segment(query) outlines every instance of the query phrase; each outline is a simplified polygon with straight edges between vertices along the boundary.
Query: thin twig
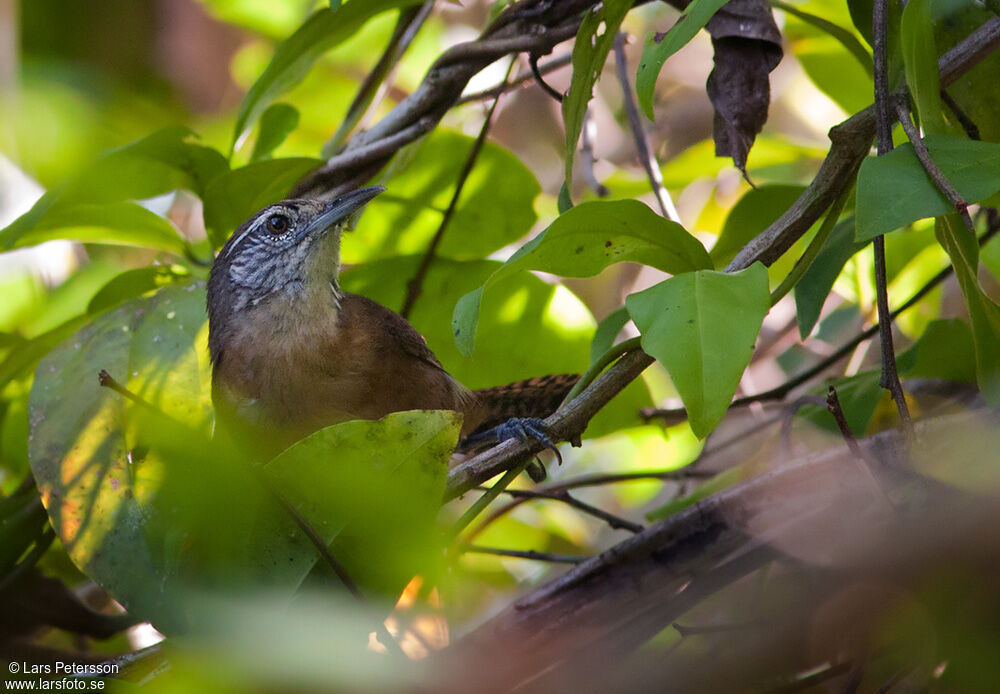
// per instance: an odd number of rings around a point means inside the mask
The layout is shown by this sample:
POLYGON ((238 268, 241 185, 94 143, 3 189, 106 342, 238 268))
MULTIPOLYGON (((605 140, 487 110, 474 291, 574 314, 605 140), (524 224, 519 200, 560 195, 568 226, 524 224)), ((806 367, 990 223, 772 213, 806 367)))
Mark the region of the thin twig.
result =
MULTIPOLYGON (((511 79, 490 88, 463 96, 456 101, 456 106, 492 98, 522 86, 533 83, 537 80, 533 70, 529 69, 521 72, 511 79)), ((553 59, 543 64, 538 65, 538 72, 543 75, 569 65, 573 59, 570 53, 553 59)))
POLYGON ((836 390, 834 386, 829 385, 826 401, 826 408, 833 416, 840 432, 846 444, 852 453, 856 457, 864 459, 864 455, 855 437, 848 424, 836 390))
MULTIPOLYGON (((421 292, 424 279, 435 257, 436 251, 453 216, 466 182, 486 141, 500 98, 499 94, 492 103, 485 117, 482 125, 459 174, 454 192, 440 224, 429 245, 414 276, 407 285, 407 293, 400 313, 404 318, 408 317, 421 292)), ((508 77, 515 61, 511 60, 507 72, 508 77)))
POLYGON ((975 236, 975 228, 968 209, 968 204, 961 195, 954 187, 934 161, 924 141, 916 127, 904 102, 900 101, 895 104, 899 120, 914 150, 917 157, 928 176, 937 188, 953 206, 957 212, 962 218, 968 230, 975 236))
POLYGON ((329 158, 335 154, 367 111, 374 100, 376 94, 390 72, 408 48, 433 9, 435 3, 431 0, 420 5, 402 9, 391 37, 384 51, 376 64, 366 76, 359 88, 335 134, 323 147, 323 158, 329 158))
POLYGON ((625 35, 620 32, 614 39, 613 48, 615 56, 616 71, 621 88, 624 107, 639 157, 647 176, 663 216, 677 223, 681 223, 679 214, 665 186, 660 169, 651 148, 648 136, 645 130, 632 89, 625 51, 625 35))
MULTIPOLYGON (((911 429, 910 415, 898 373, 893 343, 892 328, 887 291, 885 244, 884 236, 880 235, 873 239, 877 313, 878 311, 882 369, 880 385, 891 393, 900 416, 904 432, 909 433, 911 429)), ((873 20, 874 50, 873 54, 875 94, 877 154, 882 156, 892 150, 892 119, 890 115, 891 99, 888 83, 887 50, 888 0, 875 0, 873 8, 873 20)))
POLYGON ((504 493, 514 498, 527 500, 542 499, 558 501, 566 504, 584 513, 606 522, 611 528, 627 530, 634 533, 640 532, 644 529, 643 525, 625 519, 573 497, 566 489, 551 491, 519 490, 506 489, 504 493))
POLYGON ((535 81, 542 89, 546 93, 556 101, 561 103, 565 99, 563 95, 546 82, 540 69, 538 63, 538 54, 533 54, 529 56, 529 63, 531 74, 535 81))
POLYGON ((464 553, 474 553, 526 559, 556 563, 579 564, 590 558, 589 556, 546 553, 531 550, 525 551, 487 547, 476 545, 465 545, 460 549, 464 553))
POLYGON ((981 140, 981 135, 977 125, 954 100, 945 89, 941 89, 940 96, 942 101, 952 113, 961 126, 968 137, 973 140, 981 140))

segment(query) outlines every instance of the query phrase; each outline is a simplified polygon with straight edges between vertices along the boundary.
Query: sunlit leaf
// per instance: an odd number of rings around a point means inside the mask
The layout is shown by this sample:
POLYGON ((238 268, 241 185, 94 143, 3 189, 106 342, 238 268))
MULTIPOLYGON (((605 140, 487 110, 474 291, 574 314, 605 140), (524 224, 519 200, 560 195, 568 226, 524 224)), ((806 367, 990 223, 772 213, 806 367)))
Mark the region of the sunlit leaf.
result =
MULTIPOLYGON (((452 198, 457 180, 474 143, 474 138, 449 131, 439 131, 400 153, 385 177, 378 180, 388 189, 367 207, 356 232, 344 236, 342 253, 345 263, 357 263, 399 255, 423 253, 440 226, 444 212, 452 198)), ((438 255, 458 259, 482 258, 524 237, 537 220, 533 202, 542 190, 533 173, 512 152, 489 142, 482 149, 466 181, 457 205, 437 250, 438 255)))
POLYGON ((113 307, 122 302, 162 287, 190 280, 190 273, 185 267, 177 265, 167 266, 154 265, 126 271, 116 276, 94 295, 87 306, 87 313, 95 314, 113 307))
POLYGON ((540 270, 568 277, 586 277, 594 275, 614 263, 628 261, 640 262, 673 274, 712 267, 711 261, 702 244, 679 225, 656 214, 643 203, 634 200, 587 202, 575 207, 560 216, 544 231, 520 249, 480 288, 464 296, 456 305, 453 321, 456 342, 463 353, 470 354, 474 346, 480 301, 484 292, 499 281, 525 270, 540 270))
POLYGON ((105 153, 76 177, 42 196, 31 209, 0 232, 0 249, 8 249, 52 239, 67 239, 114 244, 136 245, 178 252, 183 252, 184 242, 167 221, 129 201, 142 200, 185 188, 201 196, 209 181, 229 169, 225 159, 213 149, 191 143, 192 131, 179 127, 160 131, 133 143, 105 153))
POLYGON ((628 297, 626 303, 630 315, 641 333, 643 349, 665 366, 684 403, 692 429, 701 438, 707 436, 726 412, 744 371, 753 353, 754 344, 770 305, 767 272, 763 265, 757 263, 738 273, 729 274, 710 271, 701 271, 679 275, 628 297))

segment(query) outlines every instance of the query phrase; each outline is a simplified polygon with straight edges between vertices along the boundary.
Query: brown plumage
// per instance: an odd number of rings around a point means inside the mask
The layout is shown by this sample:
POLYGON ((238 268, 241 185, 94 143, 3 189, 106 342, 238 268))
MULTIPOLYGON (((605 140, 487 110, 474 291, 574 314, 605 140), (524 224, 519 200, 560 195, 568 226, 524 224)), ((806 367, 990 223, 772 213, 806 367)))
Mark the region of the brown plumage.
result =
POLYGON ((420 334, 403 317, 366 297, 341 291, 338 285, 340 232, 355 209, 379 192, 365 188, 326 205, 310 200, 291 200, 269 207, 244 224, 225 245, 212 269, 208 290, 214 399, 220 427, 256 436, 255 446, 270 455, 316 429, 351 419, 378 419, 392 412, 416 409, 449 409, 464 414, 463 436, 495 426, 512 417, 546 417, 558 407, 578 376, 548 376, 470 392, 445 371, 420 334))

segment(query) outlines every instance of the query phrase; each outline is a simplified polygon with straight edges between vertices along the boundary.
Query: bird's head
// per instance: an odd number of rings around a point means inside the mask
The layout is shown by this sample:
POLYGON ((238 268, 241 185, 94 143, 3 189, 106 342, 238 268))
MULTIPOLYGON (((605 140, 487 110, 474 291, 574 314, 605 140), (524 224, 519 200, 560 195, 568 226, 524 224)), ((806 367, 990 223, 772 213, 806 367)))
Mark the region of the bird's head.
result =
POLYGON ((212 267, 208 287, 208 308, 212 333, 235 314, 279 293, 293 296, 313 285, 337 288, 340 260, 340 242, 342 232, 350 228, 359 210, 385 189, 381 186, 371 186, 350 192, 330 201, 310 199, 289 199, 268 206, 249 219, 236 230, 220 251, 212 267))
POLYGON ((347 193, 329 202, 311 199, 289 199, 268 206, 242 224, 222 248, 213 266, 208 290, 210 309, 216 294, 223 292, 229 294, 235 310, 258 303, 272 294, 281 291, 292 293, 300 290, 316 277, 335 282, 339 271, 339 250, 341 233, 350 227, 359 209, 384 190, 383 186, 371 186, 347 193))

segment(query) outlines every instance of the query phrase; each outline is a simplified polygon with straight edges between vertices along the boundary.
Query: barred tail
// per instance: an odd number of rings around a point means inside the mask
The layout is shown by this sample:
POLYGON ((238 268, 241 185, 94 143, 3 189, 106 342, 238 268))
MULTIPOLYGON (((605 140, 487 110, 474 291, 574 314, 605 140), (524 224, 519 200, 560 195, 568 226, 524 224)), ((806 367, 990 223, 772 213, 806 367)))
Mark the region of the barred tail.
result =
POLYGON ((473 391, 484 413, 484 418, 477 424, 476 431, 482 431, 495 427, 513 417, 523 417, 546 418, 555 411, 579 379, 580 374, 561 374, 533 378, 509 384, 473 391))

